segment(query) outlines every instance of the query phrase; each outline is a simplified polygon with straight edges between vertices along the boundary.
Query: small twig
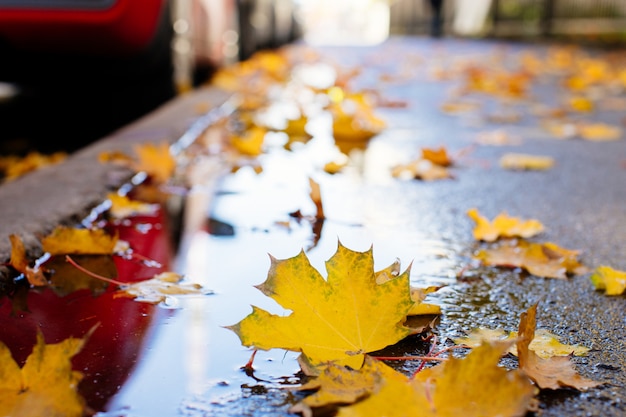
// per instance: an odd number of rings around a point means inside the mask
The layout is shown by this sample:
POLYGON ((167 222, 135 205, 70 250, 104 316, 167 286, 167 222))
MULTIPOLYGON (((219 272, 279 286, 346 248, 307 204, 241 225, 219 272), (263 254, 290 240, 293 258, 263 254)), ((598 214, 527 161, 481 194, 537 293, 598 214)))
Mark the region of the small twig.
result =
MULTIPOLYGON (((436 357, 436 355, 433 355, 435 349, 437 344, 438 339, 436 335, 433 335, 432 341, 433 340, 431 347, 427 355, 427 357, 436 357)), ((410 379, 413 379, 418 373, 422 371, 426 363, 426 361, 422 360, 420 364, 416 370, 411 376, 410 379)))
POLYGON ((399 356, 395 357, 391 356, 390 357, 380 356, 373 356, 373 358, 380 360, 394 361, 395 360, 401 361, 402 360, 410 360, 431 361, 435 361, 442 362, 447 361, 447 358, 443 358, 434 356, 399 356))
POLYGON ((253 365, 254 360, 256 355, 258 351, 259 350, 255 349, 252 354, 248 362, 241 368, 245 370, 247 374, 249 373, 253 373, 254 370, 253 365))
POLYGON ((93 272, 88 270, 77 263, 68 255, 66 255, 66 261, 79 270, 84 273, 92 277, 112 284, 120 286, 124 286, 128 284, 116 280, 99 275, 93 272))

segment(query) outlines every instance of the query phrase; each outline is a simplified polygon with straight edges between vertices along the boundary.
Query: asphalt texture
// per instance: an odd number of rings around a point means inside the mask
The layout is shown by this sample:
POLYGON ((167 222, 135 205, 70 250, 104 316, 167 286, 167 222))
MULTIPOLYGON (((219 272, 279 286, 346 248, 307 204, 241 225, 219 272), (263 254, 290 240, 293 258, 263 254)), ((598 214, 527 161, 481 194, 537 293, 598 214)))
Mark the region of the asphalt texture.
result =
MULTIPOLYGON (((394 38, 381 45, 369 47, 318 47, 322 59, 345 69, 362 69, 351 85, 355 88, 375 89, 386 99, 407 104, 378 109, 388 128, 372 140, 362 156, 363 164, 357 181, 342 179, 341 174, 321 179, 328 217, 318 249, 331 247, 339 237, 343 243, 353 243, 365 236, 370 240, 358 243, 360 248, 374 247, 374 252, 400 258, 405 264, 415 258, 412 275, 413 281, 437 282, 448 285, 434 300, 442 305, 443 315, 435 331, 444 340, 464 334, 476 326, 516 330, 521 312, 538 302, 538 327, 553 331, 564 343, 579 344, 592 348, 587 356, 572 359, 581 375, 605 384, 582 393, 572 389, 541 392, 541 416, 625 416, 626 412, 626 300, 624 295, 610 297, 593 288, 586 273, 562 280, 533 277, 519 270, 475 266, 470 255, 481 246, 472 240, 472 223, 464 213, 473 206, 490 219, 504 210, 514 216, 539 219, 547 229, 536 241, 552 241, 565 248, 582 250, 581 261, 591 269, 602 264, 626 271, 626 137, 605 143, 579 139, 557 140, 543 130, 533 109, 540 105, 560 106, 566 94, 554 77, 533 81, 528 99, 511 101, 477 93, 458 99, 459 76, 435 79, 434 73, 454 72, 460 59, 491 67, 514 65, 520 54, 528 51, 547 55, 553 45, 474 40, 394 38), (429 182, 416 180, 380 179, 368 173, 418 156, 421 148, 445 146, 454 157, 453 178, 429 182), (498 160, 506 151, 552 156, 556 166, 546 171, 510 171, 499 167, 498 160), (501 129, 520 142, 501 146, 480 145, 476 141, 478 133, 501 129), (465 99, 482 103, 482 107, 454 115, 441 112, 443 103, 465 99), (332 218, 355 224, 367 232, 354 232, 355 227, 342 228, 332 218), (444 258, 449 266, 430 268, 428 261, 439 262, 444 258), (512 112, 520 117, 507 119, 512 112)), ((0 187, 0 236, 16 233, 24 235, 32 252, 37 253, 36 236, 52 229, 55 224, 72 222, 84 215, 106 192, 127 180, 130 173, 101 167, 94 161, 100 150, 130 146, 130 138, 177 140, 195 117, 194 102, 208 99, 201 94, 150 115, 150 122, 142 122, 72 156, 68 162, 32 174, 0 187)), ((294 395, 252 380, 243 386, 241 395, 218 401, 204 397, 185 408, 185 415, 289 415, 286 410, 294 395)), ((601 95, 594 98, 600 106, 592 112, 572 116, 578 121, 593 120, 621 126, 624 111, 600 107, 605 97, 601 95)), ((220 211, 220 199, 230 198, 227 186, 214 204, 213 213, 234 226, 235 233, 241 233, 237 218, 226 209, 220 211)), ((1 239, 0 252, 6 260, 10 250, 7 239, 1 239)), ((327 258, 331 252, 312 252, 314 258, 327 258)), ((264 230, 264 242, 279 234, 264 230)), ((253 279, 259 283, 265 274, 262 269, 253 279)), ((270 249, 256 246, 264 256, 270 249)), ((230 240, 223 246, 236 246, 237 241, 230 240)), ((224 99, 209 99, 215 106, 224 99)), ((606 51, 590 50, 589 54, 602 54, 606 51)), ((245 221, 254 223, 253 213, 245 221)))

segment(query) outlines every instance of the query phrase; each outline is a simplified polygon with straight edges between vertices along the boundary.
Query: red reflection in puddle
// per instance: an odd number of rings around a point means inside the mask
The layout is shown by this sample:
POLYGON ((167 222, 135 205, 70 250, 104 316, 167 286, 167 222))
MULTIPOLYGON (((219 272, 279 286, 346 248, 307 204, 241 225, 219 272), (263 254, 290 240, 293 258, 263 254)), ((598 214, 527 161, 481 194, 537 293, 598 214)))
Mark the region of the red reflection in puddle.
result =
MULTIPOLYGON (((81 352, 73 358, 74 368, 85 375, 78 389, 85 398, 89 407, 94 410, 102 410, 108 401, 119 389, 131 374, 147 341, 148 331, 156 320, 158 309, 153 305, 134 301, 125 297, 115 297, 116 287, 110 285, 105 293, 96 297, 88 289, 76 291, 64 297, 60 297, 49 288, 29 291, 27 297, 27 311, 12 312, 12 304, 7 299, 0 303, 0 340, 7 345, 16 361, 22 365, 34 346, 38 329, 43 335, 46 343, 57 343, 69 337, 83 337, 93 326, 98 325, 81 352)), ((135 281, 150 278, 161 271, 167 271, 172 258, 171 242, 166 229, 164 214, 160 211, 154 216, 137 217, 121 225, 112 225, 114 230, 118 230, 120 239, 129 242, 133 251, 161 264, 161 269, 137 259, 124 259, 114 256, 120 281, 135 281), (137 230, 136 224, 151 225, 137 230)))

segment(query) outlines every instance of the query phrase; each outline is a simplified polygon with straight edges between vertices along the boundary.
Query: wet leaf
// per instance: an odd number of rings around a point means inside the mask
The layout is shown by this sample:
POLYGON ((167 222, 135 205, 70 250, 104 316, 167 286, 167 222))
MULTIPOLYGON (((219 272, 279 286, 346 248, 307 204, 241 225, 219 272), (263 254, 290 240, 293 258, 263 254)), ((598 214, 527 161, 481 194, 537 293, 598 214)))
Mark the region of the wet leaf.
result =
POLYGON ((9 263, 14 269, 23 274, 27 279, 30 285, 37 286, 46 286, 48 282, 45 276, 42 268, 36 266, 32 267, 29 266, 29 262, 26 255, 26 251, 23 243, 21 239, 18 235, 11 234, 9 237, 11 244, 11 255, 9 263))
POLYGON ((110 214, 115 218, 120 219, 138 215, 154 215, 158 208, 158 205, 132 200, 126 196, 123 196, 116 193, 111 193, 107 195, 107 199, 111 202, 112 206, 109 210, 110 214))
POLYGON ((43 250, 51 255, 70 254, 112 254, 115 250, 118 239, 117 235, 112 236, 102 229, 81 229, 58 226, 47 236, 42 239, 43 250))
POLYGON ((619 295, 624 294, 626 287, 626 272, 624 271, 616 270, 608 266, 598 266, 590 277, 590 279, 595 288, 601 290, 605 290, 606 295, 619 295))
POLYGON ((35 171, 44 167, 62 162, 67 158, 67 154, 64 152, 57 152, 50 155, 45 155, 38 152, 30 152, 24 157, 10 156, 4 157, 0 157, 0 168, 6 181, 11 181, 30 172, 35 171))
POLYGON ((523 416, 535 407, 534 397, 536 390, 523 373, 516 370, 508 371, 498 366, 499 359, 508 347, 508 343, 484 344, 476 348, 464 359, 451 358, 441 365, 419 372, 413 380, 398 373, 384 376, 380 389, 362 401, 347 407, 341 407, 337 416, 342 417, 373 416, 399 417, 410 416, 440 417, 473 416, 523 416))
POLYGON ((594 108, 593 102, 585 97, 576 96, 569 99, 569 104, 572 109, 578 112, 591 112, 594 108))
POLYGON ((332 364, 325 366, 317 377, 297 388, 298 391, 317 391, 305 398, 288 411, 295 413, 302 413, 305 417, 313 415, 313 409, 336 404, 351 404, 369 395, 380 388, 384 378, 401 377, 393 369, 382 362, 366 355, 362 368, 358 370, 332 364))
POLYGON ((449 170, 445 167, 433 163, 433 162, 423 159, 418 159, 406 164, 398 165, 393 168, 391 173, 393 177, 401 179, 417 179, 426 181, 430 181, 453 178, 449 170))
POLYGON ((498 146, 519 145, 522 141, 518 138, 510 136, 507 132, 500 130, 494 130, 496 131, 491 131, 479 133, 476 138, 476 142, 481 145, 492 146, 498 146))
POLYGON ((476 208, 469 209, 467 214, 476 224, 473 233, 475 239, 488 242, 492 242, 501 237, 509 238, 516 237, 529 238, 538 234, 544 230, 544 226, 536 219, 525 220, 515 217, 510 217, 507 213, 503 212, 499 214, 491 221, 481 215, 476 208))
POLYGON ((453 114, 462 113, 472 111, 478 109, 480 106, 480 104, 476 102, 462 101, 449 101, 441 105, 441 109, 444 113, 453 114))
POLYGON ((618 127, 602 123, 592 123, 590 124, 583 124, 578 127, 578 131, 581 137, 584 139, 592 141, 612 141, 621 139, 622 135, 622 129, 618 127))
POLYGON ((173 174, 176 167, 176 161, 171 153, 169 144, 165 142, 158 143, 160 144, 146 143, 134 147, 137 158, 133 166, 134 170, 138 172, 145 172, 156 182, 160 184, 165 183, 170 179, 173 174))
POLYGON ((39 332, 37 336, 37 343, 21 369, 13 359, 9 350, 4 344, 0 342, 0 415, 16 417, 38 417, 42 416, 61 417, 79 417, 84 415, 85 401, 77 392, 77 387, 82 377, 82 373, 72 370, 71 358, 82 349, 85 339, 69 338, 55 344, 45 344, 43 337, 39 332))
POLYGON ((535 155, 519 153, 507 153, 500 158, 500 166, 505 169, 514 170, 546 170, 552 168, 554 164, 554 158, 547 156, 535 155))
MULTIPOLYGON (((571 345, 563 344, 559 341, 557 336, 545 329, 538 329, 528 348, 542 358, 547 358, 555 356, 569 356, 567 355, 583 356, 588 353, 589 348, 581 345, 571 345)), ((516 340, 518 336, 517 332, 507 332, 501 329, 478 328, 471 331, 467 336, 454 339, 454 342, 459 345, 465 345, 474 348, 486 342, 494 342, 507 340, 512 342, 516 340)), ((508 353, 517 356, 517 349, 514 344, 509 348, 508 353)))
POLYGON ((267 132, 264 128, 258 126, 254 126, 249 129, 241 136, 233 136, 230 141, 237 151, 246 156, 257 156, 261 154, 263 149, 264 139, 267 132))
POLYGON ((517 340, 517 347, 519 363, 519 368, 525 372, 541 389, 557 389, 566 387, 573 388, 580 390, 584 390, 603 384, 580 376, 576 371, 569 357, 558 356, 552 357, 546 359, 539 357, 536 353, 529 349, 530 342, 534 339, 536 322, 536 313, 537 305, 535 304, 521 315, 519 329, 519 337, 517 340))
POLYGON ((243 345, 265 350, 275 348, 301 352, 309 363, 315 366, 331 362, 357 369, 362 366, 365 353, 381 349, 408 336, 411 332, 403 323, 413 303, 410 297, 409 270, 382 284, 376 284, 372 249, 365 252, 355 252, 339 244, 337 251, 326 263, 328 279, 324 279, 318 271, 313 268, 303 251, 294 257, 282 260, 271 257, 271 267, 265 282, 257 287, 266 295, 273 298, 284 308, 293 311, 288 315, 273 315, 253 305, 253 312, 237 324, 227 327, 239 335, 243 345))
POLYGON ((367 141, 379 133, 386 127, 386 123, 374 113, 373 107, 365 98, 362 94, 353 93, 344 95, 340 98, 330 107, 330 111, 333 117, 333 135, 336 140, 340 141, 363 142, 367 141))
POLYGON ((524 241, 511 240, 493 248, 484 249, 479 251, 474 257, 488 265, 524 268, 530 273, 536 276, 550 278, 566 279, 568 274, 582 274, 587 272, 587 268, 578 262, 579 251, 561 248, 555 244, 550 242, 542 243, 531 243, 524 241))
MULTIPOLYGON (((53 256, 45 265, 52 273, 50 280, 50 286, 59 296, 64 296, 76 291, 84 289, 89 289, 93 295, 98 295, 104 292, 107 288, 109 284, 102 280, 97 279, 75 267, 70 263, 65 260, 65 257, 53 256)), ((116 265, 111 255, 75 255, 71 258, 83 268, 98 275, 111 278, 116 278, 118 274, 116 265)))
POLYGON ((141 302, 156 304, 165 302, 168 297, 183 295, 204 294, 208 294, 201 285, 193 283, 181 283, 183 276, 172 272, 165 272, 157 275, 150 279, 123 285, 116 294, 116 297, 129 297, 141 302))
POLYGON ((437 165, 445 167, 452 165, 452 160, 447 152, 446 147, 442 147, 438 148, 422 148, 422 158, 431 162, 437 165))

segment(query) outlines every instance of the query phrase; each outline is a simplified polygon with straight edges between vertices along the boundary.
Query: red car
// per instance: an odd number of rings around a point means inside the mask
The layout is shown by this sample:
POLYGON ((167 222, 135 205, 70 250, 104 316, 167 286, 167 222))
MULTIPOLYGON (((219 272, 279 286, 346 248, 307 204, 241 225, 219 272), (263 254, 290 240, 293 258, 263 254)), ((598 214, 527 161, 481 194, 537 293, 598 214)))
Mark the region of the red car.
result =
POLYGON ((40 151, 75 150, 142 116, 182 91, 207 79, 211 71, 225 63, 244 58, 260 48, 277 46, 298 37, 293 0, 0 0, 0 81, 17 86, 18 94, 10 100, 3 100, 0 92, 0 118, 4 121, 0 133, 0 153, 24 152, 33 147, 40 151))

